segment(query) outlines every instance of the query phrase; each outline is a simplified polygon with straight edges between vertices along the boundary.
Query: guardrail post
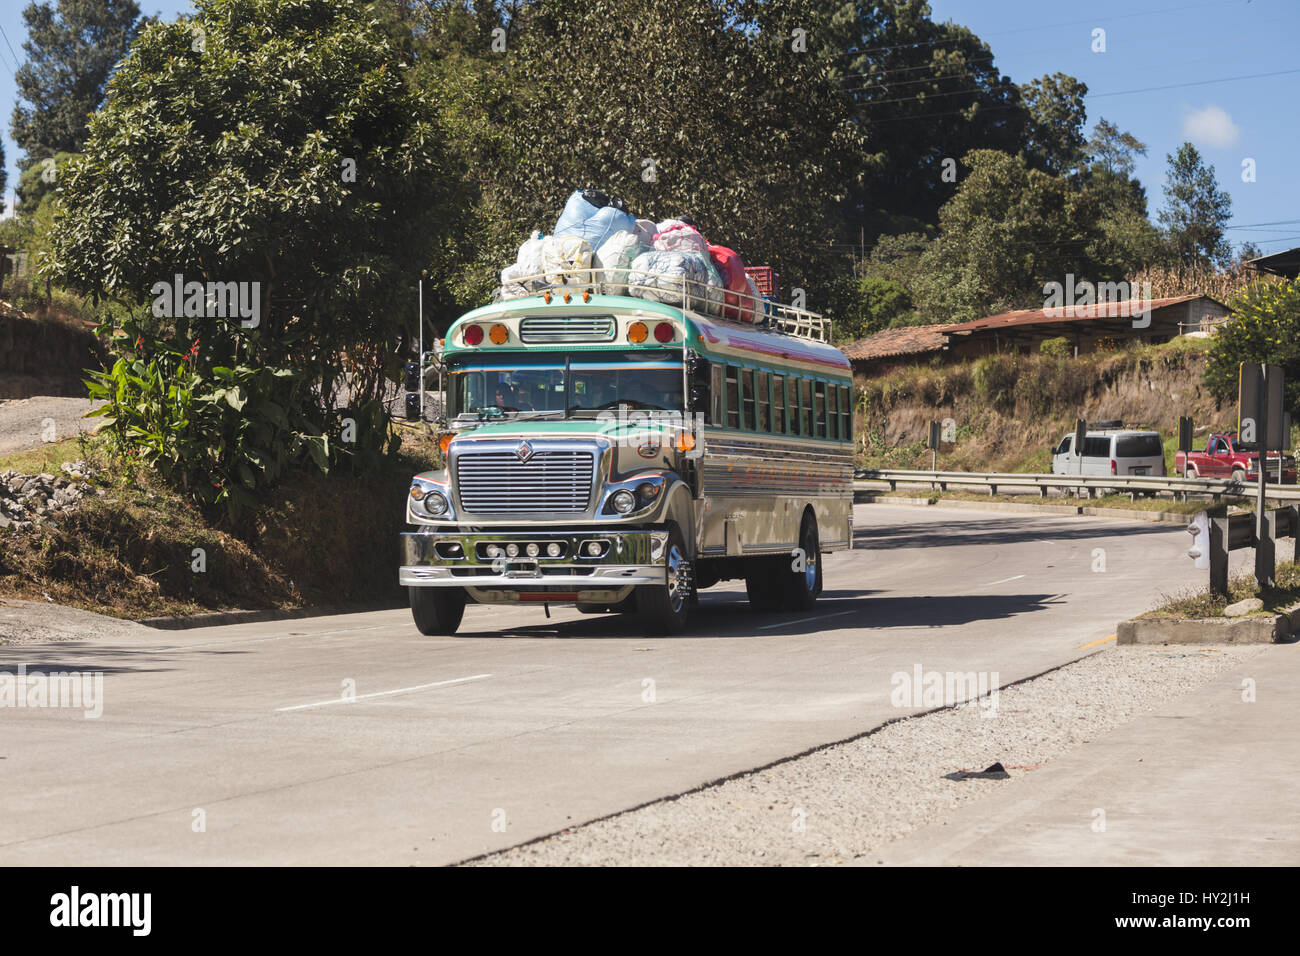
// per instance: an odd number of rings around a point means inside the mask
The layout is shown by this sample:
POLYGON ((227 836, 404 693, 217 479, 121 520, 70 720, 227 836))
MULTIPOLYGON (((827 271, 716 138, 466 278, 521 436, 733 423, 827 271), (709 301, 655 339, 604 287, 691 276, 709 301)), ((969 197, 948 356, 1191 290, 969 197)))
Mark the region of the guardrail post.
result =
POLYGON ((1044 485, 1039 487, 1040 498, 1046 498, 1048 495, 1048 487, 1044 485))
POLYGON ((1228 536, 1228 518, 1212 518, 1209 523, 1210 590, 1212 594, 1226 598, 1228 594, 1228 573, 1229 559, 1228 536))
POLYGON ((996 496, 997 492, 997 484, 989 484, 989 490, 990 496, 996 496))
POLYGON ((1276 568, 1275 561, 1275 542, 1277 534, 1279 514, 1275 511, 1262 511, 1259 516, 1259 530, 1255 544, 1255 575, 1257 584, 1260 589, 1271 588, 1275 585, 1276 568))

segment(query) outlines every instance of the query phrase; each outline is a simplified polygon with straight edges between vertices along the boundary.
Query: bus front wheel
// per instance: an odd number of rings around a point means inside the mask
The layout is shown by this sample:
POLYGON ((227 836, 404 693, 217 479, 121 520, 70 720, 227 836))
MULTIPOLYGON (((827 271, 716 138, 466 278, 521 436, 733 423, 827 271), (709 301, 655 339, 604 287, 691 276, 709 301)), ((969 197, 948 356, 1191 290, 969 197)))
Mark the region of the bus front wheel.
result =
POLYGON ((462 620, 468 595, 463 588, 421 587, 410 586, 408 590, 411 610, 417 629, 425 636, 450 636, 455 634, 462 620))
POLYGON ((679 634, 685 631, 693 592, 692 563, 687 554, 683 538, 677 525, 669 523, 666 546, 666 581, 664 585, 639 586, 636 591, 637 608, 647 632, 653 634, 679 634))

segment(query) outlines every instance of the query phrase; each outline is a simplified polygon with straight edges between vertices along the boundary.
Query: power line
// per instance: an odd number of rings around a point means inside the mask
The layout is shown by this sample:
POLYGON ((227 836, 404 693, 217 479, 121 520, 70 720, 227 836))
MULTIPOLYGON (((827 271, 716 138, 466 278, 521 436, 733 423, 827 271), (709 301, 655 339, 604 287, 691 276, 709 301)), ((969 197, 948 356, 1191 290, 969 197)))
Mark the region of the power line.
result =
POLYGON ((5 44, 13 58, 15 66, 9 70, 16 79, 16 69, 21 64, 15 53, 4 28, 0 24, 0 36, 3 36, 5 44))

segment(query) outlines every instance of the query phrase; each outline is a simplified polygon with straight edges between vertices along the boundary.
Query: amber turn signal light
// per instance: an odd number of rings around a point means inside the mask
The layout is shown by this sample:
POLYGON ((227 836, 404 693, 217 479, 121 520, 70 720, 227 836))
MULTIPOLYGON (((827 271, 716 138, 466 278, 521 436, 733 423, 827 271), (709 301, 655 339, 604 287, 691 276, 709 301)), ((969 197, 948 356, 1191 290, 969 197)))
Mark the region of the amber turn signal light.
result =
POLYGON ((506 326, 498 323, 492 326, 489 335, 490 340, 493 344, 498 345, 504 344, 508 338, 508 330, 506 326))
POLYGON ((628 340, 634 344, 638 344, 644 342, 648 335, 648 331, 647 326, 643 323, 639 321, 632 323, 628 328, 628 340))
POLYGON ((440 436, 439 441, 439 446, 441 451, 444 456, 448 453, 448 449, 453 436, 450 433, 440 436))

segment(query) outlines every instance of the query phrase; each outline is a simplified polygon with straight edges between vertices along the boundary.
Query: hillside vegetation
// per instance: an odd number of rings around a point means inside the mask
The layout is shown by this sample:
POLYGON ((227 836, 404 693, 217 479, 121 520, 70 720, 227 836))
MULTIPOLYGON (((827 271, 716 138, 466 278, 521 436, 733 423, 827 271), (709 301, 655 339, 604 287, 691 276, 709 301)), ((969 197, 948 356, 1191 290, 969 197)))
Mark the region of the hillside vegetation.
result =
POLYGON ((1044 355, 992 355, 960 363, 912 367, 857 381, 859 462, 863 467, 930 468, 931 455, 925 444, 929 421, 953 420, 956 441, 942 444, 937 463, 941 470, 1050 472, 1050 449, 1080 416, 1091 422, 1113 418, 1159 430, 1163 434, 1170 470, 1180 414, 1193 416, 1200 441, 1210 430, 1231 427, 1236 408, 1218 404, 1202 383, 1208 341, 1182 338, 1161 346, 1141 346, 1117 352, 1062 358, 1044 355))

